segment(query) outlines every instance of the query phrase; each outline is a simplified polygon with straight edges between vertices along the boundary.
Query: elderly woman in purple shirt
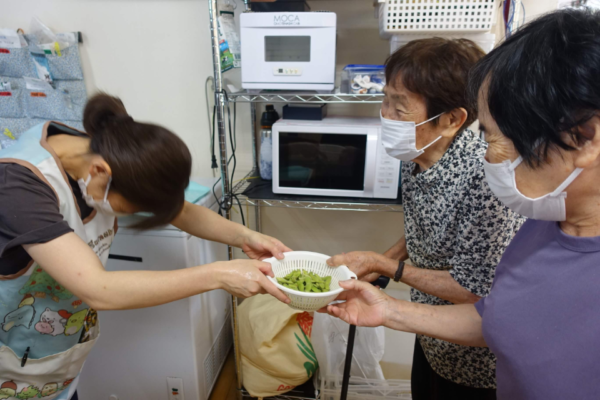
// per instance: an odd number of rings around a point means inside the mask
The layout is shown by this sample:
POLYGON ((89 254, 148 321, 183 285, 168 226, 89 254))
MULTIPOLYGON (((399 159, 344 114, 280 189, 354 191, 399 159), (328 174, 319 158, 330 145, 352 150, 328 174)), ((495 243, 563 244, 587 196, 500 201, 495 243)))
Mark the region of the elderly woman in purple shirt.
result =
POLYGON ((328 306, 327 312, 352 324, 363 326, 379 326, 426 335, 463 345, 489 347, 497 356, 497 395, 500 400, 600 399, 600 244, 600 12, 563 10, 543 16, 530 23, 481 60, 474 68, 470 77, 470 91, 478 103, 480 124, 489 145, 484 161, 486 177, 491 189, 506 206, 529 218, 511 242, 498 266, 490 295, 475 304, 436 306, 411 303, 394 299, 365 282, 348 281, 341 284, 348 290, 340 296, 345 302, 328 306))

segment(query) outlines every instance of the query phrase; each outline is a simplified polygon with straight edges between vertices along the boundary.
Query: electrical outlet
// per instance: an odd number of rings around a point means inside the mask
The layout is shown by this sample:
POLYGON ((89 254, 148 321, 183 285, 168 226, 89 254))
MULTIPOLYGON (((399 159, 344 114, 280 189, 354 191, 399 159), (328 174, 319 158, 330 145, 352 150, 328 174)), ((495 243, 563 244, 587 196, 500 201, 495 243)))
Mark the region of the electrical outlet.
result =
POLYGON ((181 378, 167 377, 168 393, 168 400, 184 400, 183 384, 183 380, 181 378))

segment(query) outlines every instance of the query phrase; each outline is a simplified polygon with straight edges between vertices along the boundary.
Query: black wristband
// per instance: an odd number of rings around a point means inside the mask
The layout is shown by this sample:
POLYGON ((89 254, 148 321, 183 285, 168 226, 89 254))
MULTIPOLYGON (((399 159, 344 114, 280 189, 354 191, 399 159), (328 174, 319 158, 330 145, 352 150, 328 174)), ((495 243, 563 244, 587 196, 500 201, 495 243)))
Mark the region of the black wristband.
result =
POLYGON ((399 282, 402 277, 404 268, 405 266, 405 262, 403 261, 399 261, 399 265, 397 270, 394 276, 394 279, 392 279, 396 282, 399 282))
POLYGON ((390 281, 390 277, 389 277, 382 275, 380 277, 371 283, 373 286, 377 286, 381 289, 386 289, 390 281))

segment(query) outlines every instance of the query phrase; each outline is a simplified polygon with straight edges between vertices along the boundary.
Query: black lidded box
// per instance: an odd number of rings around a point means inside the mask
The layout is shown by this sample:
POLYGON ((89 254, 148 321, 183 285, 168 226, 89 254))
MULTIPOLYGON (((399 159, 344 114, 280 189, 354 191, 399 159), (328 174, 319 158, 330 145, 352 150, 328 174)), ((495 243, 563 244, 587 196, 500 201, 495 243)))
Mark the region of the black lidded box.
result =
POLYGON ((303 12, 310 11, 310 7, 305 0, 287 0, 265 1, 255 0, 250 3, 251 11, 260 12, 303 12))
POLYGON ((322 120, 327 114, 327 109, 326 104, 288 104, 283 107, 283 114, 282 118, 285 120, 313 120, 317 121, 322 120))

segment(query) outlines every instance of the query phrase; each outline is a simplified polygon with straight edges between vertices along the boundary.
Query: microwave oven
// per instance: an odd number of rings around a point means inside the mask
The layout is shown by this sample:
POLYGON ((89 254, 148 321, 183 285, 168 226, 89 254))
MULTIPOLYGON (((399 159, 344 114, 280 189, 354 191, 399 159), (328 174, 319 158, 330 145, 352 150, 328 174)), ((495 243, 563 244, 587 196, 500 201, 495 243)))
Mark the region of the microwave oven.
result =
POLYGON ((281 90, 312 90, 322 92, 330 92, 334 89, 335 79, 336 44, 336 14, 331 12, 265 12, 255 13, 249 12, 240 15, 240 29, 242 60, 241 65, 242 87, 252 92, 257 92, 264 89, 281 90))
POLYGON ((387 155, 381 140, 381 127, 379 118, 326 118, 321 121, 278 120, 272 127, 273 175, 273 192, 279 194, 394 199, 398 197, 400 161, 387 155))

